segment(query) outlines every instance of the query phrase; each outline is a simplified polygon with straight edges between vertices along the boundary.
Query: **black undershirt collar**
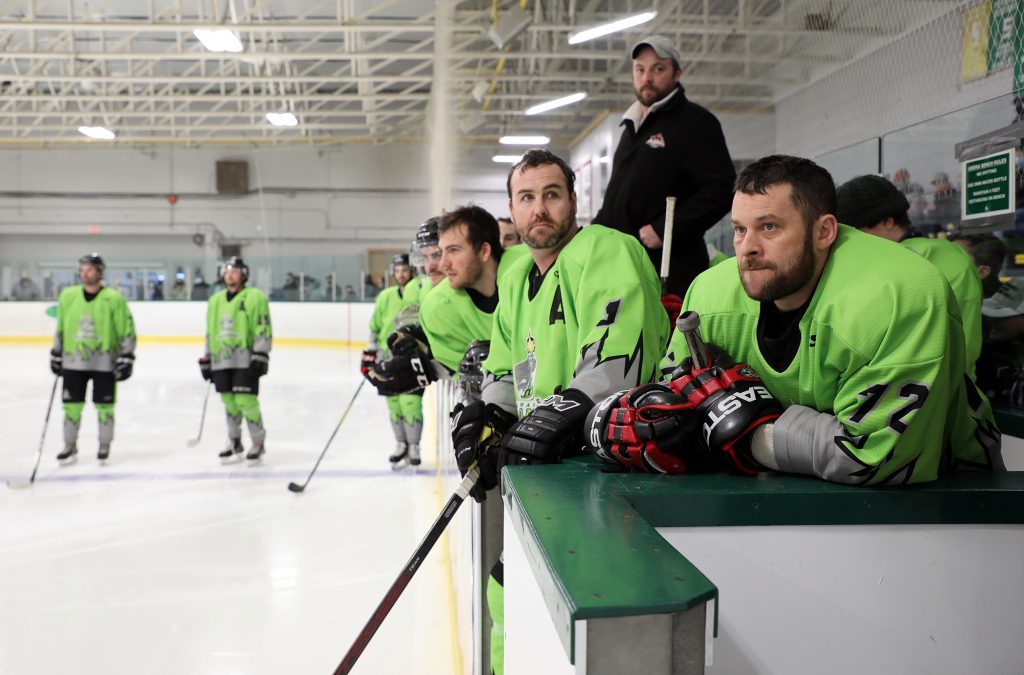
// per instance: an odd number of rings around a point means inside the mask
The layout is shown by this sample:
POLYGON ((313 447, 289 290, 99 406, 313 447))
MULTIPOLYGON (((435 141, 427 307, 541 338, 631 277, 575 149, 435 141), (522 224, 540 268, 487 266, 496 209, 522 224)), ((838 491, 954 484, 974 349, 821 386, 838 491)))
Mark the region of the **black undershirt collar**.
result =
POLYGON ((491 296, 486 296, 474 289, 466 287, 467 294, 477 309, 486 314, 492 314, 498 303, 498 293, 496 292, 491 296))
POLYGON ((83 288, 84 297, 86 302, 90 302, 96 298, 103 289, 101 286, 95 293, 91 293, 85 290, 84 286, 83 288))
POLYGON ((757 331, 757 342, 762 355, 770 366, 778 372, 784 371, 789 367, 799 350, 801 342, 800 322, 813 298, 813 294, 802 306, 794 310, 788 311, 780 311, 773 301, 761 302, 757 331))
POLYGON ((541 273, 536 263, 534 263, 530 270, 528 277, 529 287, 528 294, 528 298, 531 302, 539 291, 545 279, 547 272, 541 273))

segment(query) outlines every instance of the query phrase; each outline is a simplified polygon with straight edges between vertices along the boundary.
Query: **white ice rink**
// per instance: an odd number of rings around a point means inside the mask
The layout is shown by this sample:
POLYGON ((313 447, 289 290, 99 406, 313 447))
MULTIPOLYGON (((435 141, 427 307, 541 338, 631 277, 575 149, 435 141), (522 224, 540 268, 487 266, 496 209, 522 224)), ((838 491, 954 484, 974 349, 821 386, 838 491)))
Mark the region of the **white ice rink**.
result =
MULTIPOLYGON (((267 675, 332 673, 438 513, 443 500, 434 472, 435 458, 428 449, 420 473, 390 471, 386 458, 394 448, 384 403, 366 386, 305 493, 289 493, 287 483, 304 481, 358 384, 358 350, 277 347, 259 397, 267 428, 267 454, 261 464, 222 466, 216 456, 226 439, 223 406, 212 394, 202 441, 192 449, 185 442, 196 434, 205 390, 196 363, 201 346, 139 345, 134 376, 118 388, 116 435, 106 467, 96 461, 96 415, 89 396, 79 440, 79 461, 71 467, 59 467, 54 457, 61 446, 61 407, 55 401, 36 485, 26 490, 0 489, 0 674, 101 673, 105 675, 267 675)), ((444 538, 431 553, 358 662, 355 673, 453 673, 455 664, 444 538)), ((31 473, 51 385, 46 345, 0 346, 0 369, 6 384, 0 391, 0 478, 25 478, 31 473)))

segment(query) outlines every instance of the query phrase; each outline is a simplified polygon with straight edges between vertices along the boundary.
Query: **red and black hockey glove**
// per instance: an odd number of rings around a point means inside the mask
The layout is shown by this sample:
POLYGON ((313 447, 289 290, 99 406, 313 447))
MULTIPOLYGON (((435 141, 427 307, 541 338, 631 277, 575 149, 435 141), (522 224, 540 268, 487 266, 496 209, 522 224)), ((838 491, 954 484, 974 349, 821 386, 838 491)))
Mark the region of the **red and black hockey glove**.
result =
POLYGON ((701 415, 701 429, 700 438, 705 448, 713 453, 723 455, 743 474, 754 475, 762 468, 753 459, 750 452, 750 438, 756 428, 777 419, 783 412, 782 406, 767 389, 755 371, 746 363, 737 363, 719 348, 708 345, 708 364, 703 368, 697 368, 689 356, 674 373, 669 388, 685 399, 701 415))
POLYGON ((373 349, 367 349, 362 352, 360 366, 360 371, 363 376, 367 376, 369 371, 377 361, 377 350, 373 349))
POLYGON ((198 362, 202 378, 206 381, 212 381, 212 370, 211 359, 207 356, 199 358, 198 362))
POLYGON ((659 384, 647 384, 628 391, 619 392, 607 398, 595 407, 588 416, 585 427, 587 444, 590 450, 604 459, 617 462, 634 471, 657 473, 681 474, 686 471, 685 454, 698 443, 696 439, 701 417, 692 404, 667 386, 659 384))

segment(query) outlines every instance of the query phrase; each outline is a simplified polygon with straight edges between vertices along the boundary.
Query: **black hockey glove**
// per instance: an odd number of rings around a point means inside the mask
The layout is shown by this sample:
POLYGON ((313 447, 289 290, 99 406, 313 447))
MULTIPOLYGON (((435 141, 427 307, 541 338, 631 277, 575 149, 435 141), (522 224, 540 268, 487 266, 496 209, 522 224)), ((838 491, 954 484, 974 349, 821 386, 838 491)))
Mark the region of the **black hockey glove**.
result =
POLYGON ((207 381, 212 381, 212 367, 210 358, 204 356, 199 359, 198 362, 202 378, 207 381))
POLYGON ((369 371, 377 361, 377 350, 373 349, 367 349, 362 352, 360 367, 360 372, 364 377, 368 375, 369 371))
POLYGON ((745 475, 755 475, 763 468, 754 461, 750 452, 750 437, 757 427, 774 421, 783 413, 783 407, 767 389, 755 371, 745 363, 737 363, 720 348, 708 344, 709 364, 699 370, 688 356, 674 373, 669 388, 683 397, 701 416, 702 425, 700 439, 705 449, 718 456, 725 455, 734 467, 745 475))
POLYGON ((515 423, 503 440, 499 460, 499 467, 511 465, 558 463, 567 452, 583 449, 583 423, 594 405, 593 401, 582 391, 570 388, 546 398, 530 414, 515 423))
POLYGON ((503 436, 516 421, 515 416, 494 404, 485 404, 481 401, 476 401, 467 405, 457 404, 451 414, 451 432, 456 462, 463 477, 476 460, 480 476, 470 493, 476 501, 481 502, 486 498, 485 492, 495 487, 498 482, 498 469, 497 460, 498 448, 503 436))
POLYGON ((386 396, 415 393, 421 393, 427 385, 437 379, 429 362, 424 366, 423 361, 416 357, 402 356, 396 356, 385 361, 375 364, 367 374, 368 381, 376 388, 379 395, 386 396))
POLYGON ((124 381, 128 379, 132 376, 135 357, 133 353, 119 355, 115 361, 114 370, 114 377, 115 381, 124 381))
POLYGON ((432 358, 432 354, 428 339, 420 324, 409 324, 399 328, 388 337, 387 341, 389 349, 392 355, 411 355, 419 354, 426 362, 432 358))
POLYGON ((260 352, 255 352, 251 355, 249 370, 254 377, 259 378, 266 375, 269 370, 269 358, 268 354, 260 352))
POLYGON ((62 351, 51 350, 50 355, 50 369, 53 374, 59 376, 62 374, 63 366, 62 367, 63 362, 62 351))

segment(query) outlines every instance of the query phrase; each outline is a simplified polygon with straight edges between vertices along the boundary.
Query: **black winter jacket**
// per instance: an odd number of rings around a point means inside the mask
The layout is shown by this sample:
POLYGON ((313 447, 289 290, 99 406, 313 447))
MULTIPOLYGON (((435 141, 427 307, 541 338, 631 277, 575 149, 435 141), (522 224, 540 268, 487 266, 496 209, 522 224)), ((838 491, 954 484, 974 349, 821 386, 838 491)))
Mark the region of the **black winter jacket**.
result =
MULTIPOLYGON (((622 120, 623 132, 614 155, 611 175, 601 208, 593 221, 635 236, 644 225, 650 224, 664 241, 665 197, 676 196, 672 257, 668 291, 683 296, 690 283, 709 264, 703 233, 730 211, 735 172, 719 121, 710 111, 688 100, 682 86, 678 85, 673 98, 649 113, 637 133, 630 119, 622 120)), ((646 249, 656 269, 660 270, 662 249, 646 249)))

